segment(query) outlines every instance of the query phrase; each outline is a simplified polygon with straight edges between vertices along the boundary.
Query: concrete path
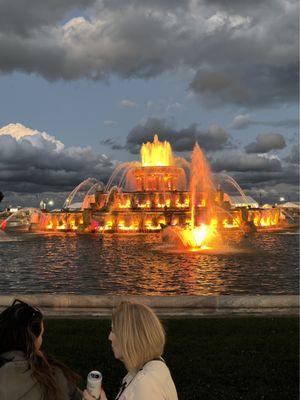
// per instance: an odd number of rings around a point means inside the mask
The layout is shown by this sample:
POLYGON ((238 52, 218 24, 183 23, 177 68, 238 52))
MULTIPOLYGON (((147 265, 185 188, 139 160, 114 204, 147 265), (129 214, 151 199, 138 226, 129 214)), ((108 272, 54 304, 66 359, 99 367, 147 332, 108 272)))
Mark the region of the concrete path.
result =
POLYGON ((214 296, 131 296, 95 295, 51 294, 32 294, 30 295, 0 295, 0 311, 11 304, 14 299, 17 298, 36 306, 40 307, 46 317, 106 318, 111 316, 113 308, 122 300, 130 300, 142 302, 150 306, 162 317, 197 317, 259 315, 266 316, 282 316, 299 315, 299 296, 295 295, 258 295, 236 296, 232 295, 214 296))

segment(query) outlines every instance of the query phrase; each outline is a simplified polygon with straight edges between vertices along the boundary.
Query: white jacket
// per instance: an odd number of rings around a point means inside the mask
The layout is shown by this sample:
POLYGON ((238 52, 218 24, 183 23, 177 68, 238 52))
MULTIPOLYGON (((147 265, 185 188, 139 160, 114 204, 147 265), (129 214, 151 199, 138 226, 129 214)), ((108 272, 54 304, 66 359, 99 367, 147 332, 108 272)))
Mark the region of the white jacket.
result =
POLYGON ((125 389, 119 398, 119 400, 178 400, 177 392, 169 370, 165 363, 159 360, 154 360, 149 362, 135 375, 128 373, 123 380, 123 385, 126 381, 126 387, 125 389))

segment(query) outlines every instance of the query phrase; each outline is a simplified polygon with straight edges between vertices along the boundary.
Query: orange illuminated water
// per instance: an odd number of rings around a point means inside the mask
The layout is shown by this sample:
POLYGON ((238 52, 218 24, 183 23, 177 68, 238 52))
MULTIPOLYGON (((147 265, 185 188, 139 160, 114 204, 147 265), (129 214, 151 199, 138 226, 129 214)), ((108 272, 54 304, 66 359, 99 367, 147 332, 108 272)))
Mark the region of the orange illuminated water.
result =
POLYGON ((215 189, 211 172, 209 165, 202 150, 197 142, 194 148, 192 154, 190 177, 190 185, 189 189, 190 193, 191 211, 191 226, 193 229, 196 224, 195 221, 196 211, 197 207, 206 207, 207 211, 207 217, 210 221, 215 216, 215 212, 213 202, 215 195, 216 190, 215 189))
POLYGON ((216 227, 215 220, 212 220, 210 225, 203 224, 195 227, 187 226, 183 228, 178 226, 166 228, 163 233, 163 237, 165 237, 167 241, 176 244, 176 247, 183 247, 192 251, 196 251, 202 249, 210 249, 215 246, 219 242, 218 237, 218 233, 216 227))
POLYGON ((214 206, 214 199, 216 191, 214 185, 210 168, 202 150, 196 142, 192 155, 190 174, 190 188, 189 186, 191 209, 191 216, 190 225, 183 227, 173 227, 167 228, 166 232, 163 232, 163 237, 165 241, 173 241, 175 246, 182 246, 193 251, 210 248, 216 248, 220 243, 220 236, 217 230, 216 212, 214 206), (199 223, 196 222, 197 210, 203 207, 206 209, 206 221, 199 223), (178 243, 177 237, 181 241, 178 243))
POLYGON ((5 241, 0 240, 0 294, 55 293, 66 293, 112 295, 192 295, 245 294, 299 294, 299 268, 297 255, 299 250, 299 235, 294 234, 254 233, 248 239, 246 245, 241 242, 242 238, 240 233, 231 231, 226 244, 230 245, 232 241, 237 248, 247 246, 249 252, 237 253, 178 251, 170 252, 157 249, 161 244, 159 234, 125 235, 104 235, 101 241, 97 235, 78 236, 73 233, 67 234, 62 233, 41 235, 25 234, 10 235, 2 233, 5 241))
POLYGON ((187 229, 183 230, 183 234, 187 241, 190 247, 201 247, 206 240, 207 240, 210 235, 210 227, 204 224, 199 225, 201 226, 196 227, 192 230, 187 229))
POLYGON ((171 147, 169 142, 165 141, 164 142, 160 142, 157 135, 155 134, 153 144, 152 142, 148 142, 141 147, 141 152, 142 166, 174 166, 174 160, 171 147))

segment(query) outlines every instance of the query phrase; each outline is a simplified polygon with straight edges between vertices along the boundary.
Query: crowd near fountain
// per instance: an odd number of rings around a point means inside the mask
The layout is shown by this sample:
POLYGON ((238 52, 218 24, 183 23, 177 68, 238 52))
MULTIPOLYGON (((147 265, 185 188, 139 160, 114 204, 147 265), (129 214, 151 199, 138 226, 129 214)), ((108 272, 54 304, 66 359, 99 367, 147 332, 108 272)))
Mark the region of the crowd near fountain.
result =
POLYGON ((289 220, 279 207, 262 208, 257 204, 253 205, 235 180, 228 175, 220 176, 218 187, 203 152, 197 143, 193 150, 190 163, 174 156, 170 144, 166 141, 160 142, 156 134, 153 141, 143 144, 140 151, 141 161, 126 162, 117 166, 106 185, 94 178, 88 178, 79 184, 68 196, 62 209, 50 211, 33 208, 24 208, 10 214, 0 222, 2 230, 7 231, 18 229, 37 233, 74 231, 78 234, 137 233, 162 232, 163 240, 179 242, 183 247, 194 248, 203 248, 220 242, 225 231, 236 229, 245 233, 256 230, 283 229, 289 225, 289 220), (240 205, 233 204, 230 193, 224 192, 220 178, 225 182, 229 182, 240 197, 240 205), (86 193, 80 204, 75 203, 77 195, 82 192, 86 193))

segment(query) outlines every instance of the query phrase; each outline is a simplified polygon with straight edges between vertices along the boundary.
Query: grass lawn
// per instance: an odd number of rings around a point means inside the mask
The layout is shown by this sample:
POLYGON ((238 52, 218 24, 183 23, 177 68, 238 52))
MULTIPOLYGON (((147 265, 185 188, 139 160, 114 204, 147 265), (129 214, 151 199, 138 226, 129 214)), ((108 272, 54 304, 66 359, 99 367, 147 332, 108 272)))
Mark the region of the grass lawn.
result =
MULTIPOLYGON (((232 318, 170 319, 163 321, 167 334, 167 344, 164 356, 170 369, 178 391, 179 399, 184 400, 224 400, 247 399, 298 400, 299 346, 299 322, 297 317, 270 318, 258 317, 236 317, 232 318)), ((103 373, 103 385, 109 400, 113 400, 122 378, 126 372, 121 362, 114 359, 107 337, 110 330, 110 320, 88 320, 50 319, 45 322, 44 350, 60 359, 83 377, 80 387, 85 386, 86 373, 95 368, 103 373)))

